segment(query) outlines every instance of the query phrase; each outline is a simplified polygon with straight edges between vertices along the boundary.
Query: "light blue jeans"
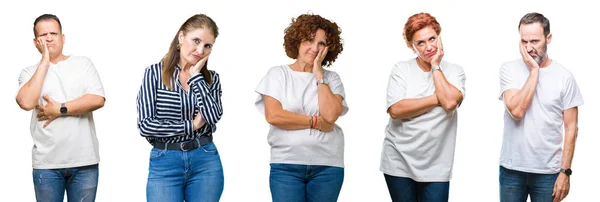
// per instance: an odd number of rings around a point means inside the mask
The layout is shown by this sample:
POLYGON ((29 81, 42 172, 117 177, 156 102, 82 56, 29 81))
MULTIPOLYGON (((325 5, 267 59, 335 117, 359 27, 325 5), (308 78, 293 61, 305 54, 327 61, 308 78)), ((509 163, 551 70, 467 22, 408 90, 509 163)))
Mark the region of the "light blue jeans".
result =
POLYGON ((33 169, 32 173, 36 198, 38 202, 63 202, 65 193, 66 190, 67 194, 67 198, 69 202, 94 202, 95 200, 97 188, 99 171, 97 163, 93 165, 72 168, 54 169, 33 169))
POLYGON ((271 164, 270 177, 270 188, 273 202, 333 202, 337 201, 343 183, 344 173, 344 169, 340 167, 303 165, 293 164, 271 164))
POLYGON ((223 170, 219 154, 213 141, 199 148, 190 151, 172 150, 162 150, 153 148, 150 155, 149 172, 147 184, 147 202, 181 202, 185 200, 187 202, 216 202, 220 200, 224 185, 224 179, 223 170))

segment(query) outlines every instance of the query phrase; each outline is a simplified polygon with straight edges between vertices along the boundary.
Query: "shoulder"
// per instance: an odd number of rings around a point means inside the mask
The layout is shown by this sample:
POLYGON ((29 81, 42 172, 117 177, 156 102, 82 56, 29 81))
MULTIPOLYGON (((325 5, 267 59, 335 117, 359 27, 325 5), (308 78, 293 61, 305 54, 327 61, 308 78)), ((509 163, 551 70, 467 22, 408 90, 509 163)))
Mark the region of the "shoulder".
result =
POLYGON ((332 79, 339 79, 340 77, 338 73, 334 71, 326 69, 323 69, 323 73, 325 77, 331 80, 332 79))
POLYGON ((284 76, 289 69, 290 68, 286 65, 277 65, 279 66, 274 66, 268 69, 267 74, 264 76, 273 76, 277 77, 278 76, 284 76))
POLYGON ((571 71, 570 71, 564 66, 558 62, 554 60, 552 60, 552 62, 549 67, 554 68, 555 75, 558 76, 562 77, 564 79, 570 80, 574 80, 574 76, 571 71))
POLYGON ((442 61, 441 65, 444 73, 449 73, 457 75, 460 75, 465 74, 462 66, 451 62, 446 61, 442 61))
POLYGON ((516 59, 504 62, 503 64, 502 62, 501 69, 503 69, 508 70, 518 68, 526 68, 526 66, 523 60, 524 59, 518 58, 520 59, 516 59))

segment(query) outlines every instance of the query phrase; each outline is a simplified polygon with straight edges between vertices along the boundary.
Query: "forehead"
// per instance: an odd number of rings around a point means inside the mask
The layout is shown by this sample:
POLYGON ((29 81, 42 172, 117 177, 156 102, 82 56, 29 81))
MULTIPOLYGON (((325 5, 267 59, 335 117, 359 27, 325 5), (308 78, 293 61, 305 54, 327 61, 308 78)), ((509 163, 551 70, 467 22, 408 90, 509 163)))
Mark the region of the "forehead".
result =
POLYGON ((215 39, 214 35, 211 30, 203 28, 196 28, 198 29, 191 30, 184 34, 186 38, 198 38, 205 42, 206 43, 214 43, 215 39))
POLYGON ((434 29, 430 26, 429 26, 422 29, 421 29, 413 34, 413 41, 427 40, 429 38, 433 36, 436 36, 437 34, 434 29))
POLYGON ((541 38, 544 36, 544 32, 543 28, 540 23, 536 22, 537 23, 525 24, 520 25, 519 30, 520 34, 523 39, 532 38, 541 38))
POLYGON ((35 26, 36 32, 39 34, 45 33, 52 32, 60 33, 60 27, 57 21, 50 19, 48 20, 43 20, 38 22, 35 26))

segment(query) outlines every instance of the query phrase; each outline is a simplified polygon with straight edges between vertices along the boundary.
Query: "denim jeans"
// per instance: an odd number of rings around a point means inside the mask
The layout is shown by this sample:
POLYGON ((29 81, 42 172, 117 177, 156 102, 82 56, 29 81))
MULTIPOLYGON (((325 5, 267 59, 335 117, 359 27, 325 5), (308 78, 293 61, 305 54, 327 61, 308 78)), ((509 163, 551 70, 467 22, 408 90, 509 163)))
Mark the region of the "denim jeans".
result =
POLYGON ((384 175, 387 184, 390 195, 393 202, 447 202, 449 197, 449 182, 417 182, 410 178, 401 177, 397 177, 385 174, 384 175))
POLYGON ((554 185, 559 173, 553 174, 539 174, 523 172, 509 169, 500 166, 500 175, 499 179, 500 183, 500 202, 526 202, 528 195, 531 197, 531 202, 552 202, 553 198, 552 193, 553 193, 554 185))
POLYGON ((344 173, 344 169, 340 167, 307 165, 289 164, 271 164, 270 177, 270 188, 273 202, 333 202, 337 201, 343 183, 344 173))
POLYGON ((32 173, 36 198, 38 202, 63 202, 65 193, 66 190, 67 194, 67 198, 69 202, 94 202, 95 200, 97 188, 99 171, 97 163, 93 165, 72 168, 54 169, 33 169, 32 173))
POLYGON ((224 183, 224 176, 220 156, 213 141, 199 148, 190 151, 172 150, 162 150, 153 148, 150 155, 149 172, 146 193, 148 202, 181 202, 185 200, 187 202, 218 202, 223 191, 224 183))

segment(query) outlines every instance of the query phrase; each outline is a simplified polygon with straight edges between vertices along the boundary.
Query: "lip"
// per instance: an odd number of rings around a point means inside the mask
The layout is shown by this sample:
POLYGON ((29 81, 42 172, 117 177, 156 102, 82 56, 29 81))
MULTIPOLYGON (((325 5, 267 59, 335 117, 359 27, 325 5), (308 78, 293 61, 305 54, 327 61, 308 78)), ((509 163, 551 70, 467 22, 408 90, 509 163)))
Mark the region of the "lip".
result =
POLYGON ((425 55, 428 57, 431 57, 435 55, 435 52, 432 52, 425 55))

